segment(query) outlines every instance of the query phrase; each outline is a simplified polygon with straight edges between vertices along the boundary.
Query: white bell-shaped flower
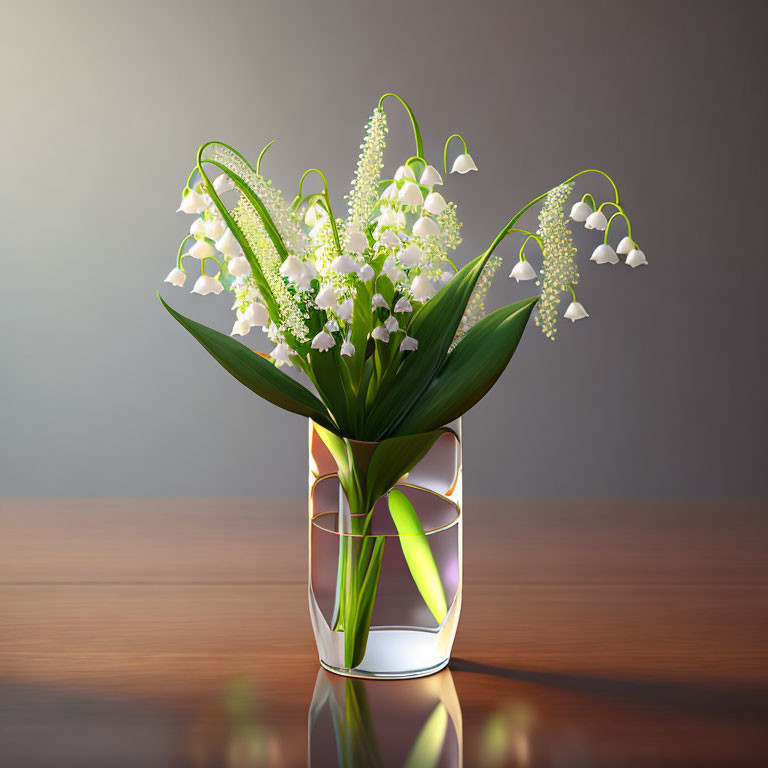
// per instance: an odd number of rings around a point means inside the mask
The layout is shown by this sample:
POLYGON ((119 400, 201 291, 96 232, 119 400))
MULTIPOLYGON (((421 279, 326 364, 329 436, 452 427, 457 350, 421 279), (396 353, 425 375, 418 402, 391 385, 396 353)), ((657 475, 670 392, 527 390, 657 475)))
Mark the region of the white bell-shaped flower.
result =
POLYGON ((354 302, 352 298, 348 298, 342 302, 339 306, 337 313, 339 317, 342 321, 347 322, 351 320, 353 312, 354 306, 354 302))
POLYGON ((197 237, 201 237, 205 235, 205 223, 202 218, 197 218, 190 227, 189 231, 190 235, 197 237))
POLYGON ((213 180, 213 187, 216 193, 220 195, 235 189, 235 182, 226 174, 222 173, 213 180))
POLYGON ((424 198, 420 189, 416 183, 407 180, 403 185, 399 192, 398 199, 402 204, 414 207, 421 206, 424 202, 424 198))
POLYGON ((564 313, 564 317, 574 322, 581 319, 588 318, 589 316, 582 304, 577 301, 572 301, 564 313))
POLYGON ((423 275, 416 276, 411 284, 411 292, 414 298, 418 301, 425 301, 431 298, 437 291, 437 287, 435 283, 423 275))
POLYGON ((406 180, 415 181, 415 175, 412 169, 408 166, 400 166, 394 174, 394 178, 397 182, 406 179, 406 180))
POLYGON ((313 337, 311 344, 311 348, 324 353, 334 346, 336 342, 331 334, 324 330, 313 337))
POLYGON ((347 249, 355 253, 362 254, 368 246, 368 241, 366 236, 363 232, 356 230, 352 230, 348 233, 347 240, 347 249))
POLYGON ((202 195, 193 190, 191 190, 188 194, 184 196, 178 209, 177 212, 182 212, 190 214, 199 214, 203 212, 210 202, 210 198, 206 195, 202 195))
POLYGON ((178 287, 183 287, 186 279, 186 275, 180 268, 176 267, 171 270, 167 276, 164 281, 178 287))
POLYGON ((400 263, 407 268, 414 267, 422 261, 423 257, 423 253, 415 243, 410 243, 399 255, 400 263))
POLYGON ((375 339, 384 343, 388 343, 390 338, 390 333, 384 325, 379 325, 372 330, 371 336, 375 339))
POLYGON ((439 287, 442 287, 448 284, 453 278, 456 273, 452 271, 448 271, 446 270, 441 273, 439 280, 439 287))
POLYGON ((379 293, 375 293, 372 297, 372 309, 381 308, 389 308, 385 298, 379 293))
POLYGON ((239 256, 231 259, 228 263, 227 268, 230 274, 236 277, 243 276, 251 274, 251 268, 245 256, 239 256))
POLYGON ((188 253, 192 258, 201 259, 212 257, 214 256, 216 251, 211 244, 204 240, 197 240, 188 253))
POLYGON ((339 332, 339 326, 336 320, 332 319, 325 323, 324 329, 330 333, 339 332))
POLYGON ((393 284, 397 284, 405 280, 407 276, 403 270, 398 267, 393 267, 393 268, 385 272, 386 276, 390 279, 393 284))
POLYGON ((258 302, 254 302, 244 311, 243 318, 252 326, 257 326, 265 328, 269 323, 269 314, 266 306, 258 302))
POLYGON ((329 268, 334 272, 345 275, 348 274, 356 273, 359 266, 357 262, 349 256, 345 255, 341 255, 334 259, 329 268))
POLYGON ((390 201, 397 200, 399 192, 398 185, 394 182, 387 187, 381 195, 382 200, 390 201))
POLYGON ((312 278, 309 274, 305 268, 303 273, 296 279, 294 284, 299 291, 309 291, 312 289, 311 282, 312 278))
POLYGON ((226 255, 230 256, 234 256, 242 254, 242 250, 237 240, 230 230, 226 229, 224 233, 216 242, 216 246, 217 250, 226 255))
POLYGON ((242 318, 235 321, 230 336, 238 335, 243 336, 247 335, 251 329, 251 325, 246 319, 242 318))
POLYGON ((375 218, 380 227, 391 227, 396 226, 396 219, 395 214, 391 207, 387 206, 381 208, 381 214, 375 218))
POLYGON ((616 249, 617 254, 626 255, 636 248, 634 241, 630 237, 626 236, 619 243, 616 249))
POLYGON ((211 293, 218 294, 224 290, 223 286, 218 279, 204 275, 200 275, 197 279, 191 292, 201 295, 206 295, 211 293))
POLYGON ((448 205, 442 195, 438 192, 430 192, 424 201, 423 207, 425 211, 434 215, 437 215, 443 212, 448 205))
POLYGON ((272 359, 279 365, 286 363, 290 364, 290 356, 293 352, 287 343, 282 342, 277 344, 269 354, 272 359))
POLYGON ((422 216, 414 223, 412 231, 413 235, 421 237, 432 236, 438 236, 441 230, 437 223, 431 218, 422 216))
POLYGON ((382 233, 379 243, 387 247, 392 248, 397 248, 402 244, 400 239, 394 231, 390 230, 387 230, 382 233))
POLYGON ((510 273, 509 277, 514 279, 518 282, 534 279, 537 276, 535 271, 528 261, 519 260, 515 265, 510 273))
POLYGON ((324 217, 318 217, 315 224, 311 228, 308 234, 310 238, 314 241, 319 237, 325 228, 328 219, 324 217))
POLYGON ((629 266, 633 268, 642 265, 648 265, 644 252, 638 249, 633 249, 627 256, 625 263, 629 266))
POLYGON ((375 275, 373 268, 369 264, 365 264, 360 267, 358 272, 358 276, 361 281, 366 282, 372 280, 375 275))
POLYGON ((404 352, 417 350, 418 346, 418 340, 410 336, 406 336, 403 340, 400 345, 400 350, 404 352))
POLYGON ((583 201, 579 201, 573 205, 570 214, 570 218, 576 222, 585 222, 586 220, 593 211, 590 205, 583 201))
POLYGON ((461 175, 471 171, 477 171, 478 169, 473 159, 469 153, 458 155, 452 166, 451 173, 459 172, 461 175))
POLYGON ((285 277, 294 282, 298 281, 301 277, 305 275, 305 265, 299 258, 294 255, 289 255, 282 263, 279 270, 281 276, 285 277))
POLYGON ((594 229, 604 231, 607 225, 607 220, 603 212, 598 210, 599 211, 594 211, 589 215, 585 221, 585 227, 588 229, 594 229))
POLYGON ((399 314, 404 313, 412 313, 412 306, 410 302, 407 297, 403 296, 396 302, 392 312, 399 314))
POLYGON ((589 259, 599 264, 609 263, 614 264, 619 262, 619 257, 611 246, 605 243, 597 246, 589 259))
POLYGON ((215 241, 219 240, 227 230, 226 223, 221 219, 209 219, 204 222, 204 232, 205 236, 215 241))
POLYGON ((431 188, 435 185, 443 185, 443 180, 441 174, 432 165, 428 165, 423 172, 419 180, 420 183, 431 188))
POLYGON ((384 323, 385 328, 389 331, 390 334, 399 331, 399 324, 397 320, 394 316, 390 316, 384 323))
POLYGON ((320 309, 329 310, 336 310, 338 306, 338 298, 335 290, 332 285, 327 285, 319 290, 315 300, 316 306, 320 309))
POLYGON ((340 355, 350 357, 354 356, 355 352, 355 348, 353 344, 349 340, 345 340, 342 344, 340 351, 340 355))
POLYGON ((307 208, 305 212, 304 219, 305 224, 310 227, 314 227, 319 221, 324 222, 326 216, 326 212, 321 206, 316 203, 314 203, 307 208))

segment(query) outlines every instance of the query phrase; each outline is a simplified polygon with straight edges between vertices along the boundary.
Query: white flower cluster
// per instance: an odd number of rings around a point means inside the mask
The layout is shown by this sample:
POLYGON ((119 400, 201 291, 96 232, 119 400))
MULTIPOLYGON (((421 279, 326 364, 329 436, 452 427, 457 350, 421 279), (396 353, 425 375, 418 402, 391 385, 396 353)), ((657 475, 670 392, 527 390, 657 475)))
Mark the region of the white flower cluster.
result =
MULTIPOLYGON (((246 336, 253 327, 261 327, 275 345, 270 354, 276 364, 291 363, 298 344, 310 342, 310 348, 325 352, 340 344, 340 355, 355 355, 351 330, 354 302, 360 283, 370 285, 373 340, 386 344, 396 339, 402 352, 416 351, 419 341, 406 334, 408 318, 418 303, 427 301, 454 276, 455 269, 447 254, 462 242, 455 204, 447 202, 436 188, 444 183, 440 172, 421 158, 413 158, 398 168, 391 179, 381 182, 387 127, 385 112, 378 107, 370 118, 350 194, 347 220, 335 219, 326 193, 310 195, 288 207, 281 194, 233 149, 214 143, 204 147, 202 159, 227 170, 213 180, 210 195, 204 182, 186 188, 179 210, 197 216, 179 252, 177 265, 165 280, 181 287, 187 277, 182 261, 188 256, 200 260, 202 273, 195 284, 194 293, 219 293, 227 288, 235 295, 233 335, 246 336), (241 179, 264 206, 285 249, 282 256, 254 204, 232 178, 241 179), (232 232, 223 217, 221 197, 232 191, 240 194, 224 213, 234 221, 232 232), (318 333, 307 330, 318 312, 323 326, 318 333), (213 261, 218 269, 214 276, 206 274, 205 265, 213 261), (194 244, 182 253, 188 239, 194 244)), ((478 168, 466 151, 453 164, 452 172, 465 173, 478 168)), ((486 287, 477 295, 481 304, 486 287)))

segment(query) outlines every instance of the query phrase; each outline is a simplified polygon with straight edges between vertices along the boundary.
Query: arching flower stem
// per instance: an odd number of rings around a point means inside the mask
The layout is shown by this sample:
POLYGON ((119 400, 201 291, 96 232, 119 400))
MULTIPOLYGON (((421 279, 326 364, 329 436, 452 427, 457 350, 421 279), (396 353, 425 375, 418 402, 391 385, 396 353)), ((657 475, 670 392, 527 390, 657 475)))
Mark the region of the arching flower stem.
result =
POLYGON ((182 253, 185 243, 190 239, 195 239, 193 235, 188 235, 182 240, 177 253, 177 267, 187 274, 183 268, 182 264, 182 260, 185 254, 182 253))
POLYGON ((541 237, 533 233, 529 233, 522 245, 519 251, 519 261, 527 261, 524 251, 525 247, 530 240, 533 239, 538 243, 543 252, 543 242, 541 237))
POLYGON ((597 205, 596 201, 594 197, 591 193, 586 193, 581 197, 581 202, 587 202, 587 198, 590 198, 588 203, 591 207, 593 211, 597 209, 597 205))
MULTIPOLYGON (((568 183, 583 175, 590 173, 596 173, 601 175, 607 179, 613 188, 615 197, 615 202, 618 204, 620 200, 618 189, 614 181, 608 174, 601 170, 597 169, 586 169, 572 176, 562 183, 568 183)), ((594 197, 592 197, 593 203, 594 201, 594 197)))
POLYGON ((569 284, 568 288, 572 296, 573 302, 577 301, 577 299, 574 288, 573 284, 569 284))
POLYGON ((330 200, 327 180, 323 172, 316 168, 309 168, 302 176, 299 183, 299 198, 302 194, 304 181, 309 174, 314 173, 318 174, 321 178, 323 182, 323 186, 324 190, 322 194, 324 205, 328 213, 335 245, 338 253, 341 255, 342 251, 335 216, 334 216, 330 200))
POLYGON ((268 143, 267 143, 261 151, 257 159, 255 170, 256 174, 260 175, 260 169, 262 160, 265 154, 270 147, 274 144, 276 140, 272 140, 268 143))
POLYGON ((218 258, 214 256, 205 256, 201 261, 201 274, 207 277, 205 270, 205 262, 208 260, 213 260, 218 266, 218 271, 214 277, 214 279, 218 279, 221 274, 222 270, 222 265, 218 258))
POLYGON ((424 154, 423 142, 418 123, 414 114, 410 107, 398 94, 392 93, 385 93, 380 97, 378 104, 379 109, 382 109, 382 105, 385 100, 390 97, 397 99, 406 110, 410 118, 412 124, 416 147, 416 158, 423 158, 424 154))
POLYGON ((444 147, 444 152, 443 156, 444 164, 444 171, 447 175, 447 155, 448 147, 452 139, 457 138, 462 142, 464 149, 464 153, 468 153, 468 149, 467 144, 463 137, 459 134, 451 134, 446 141, 444 147))
POLYGON ((620 209, 610 217, 606 226, 603 243, 607 245, 610 228, 613 221, 618 217, 622 217, 625 221, 627 225, 627 229, 628 237, 634 242, 632 235, 632 228, 630 220, 626 215, 623 210, 620 209))

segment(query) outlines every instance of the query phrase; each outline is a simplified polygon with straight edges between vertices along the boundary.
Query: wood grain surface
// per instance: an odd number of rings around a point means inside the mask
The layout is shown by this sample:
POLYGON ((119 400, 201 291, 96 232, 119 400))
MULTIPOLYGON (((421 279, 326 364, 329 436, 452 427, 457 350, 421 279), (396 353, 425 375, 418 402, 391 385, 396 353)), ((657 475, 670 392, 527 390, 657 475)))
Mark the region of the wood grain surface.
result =
MULTIPOLYGON (((308 715, 316 686, 321 685, 306 601, 306 507, 301 500, 185 500, 186 499, 8 500, 0 502, 0 766, 294 766, 308 765, 308 750, 316 737, 312 765, 339 765, 335 752, 317 756, 320 736, 309 736, 308 715)), ((449 763, 479 768, 496 766, 768 766, 768 504, 758 501, 470 501, 465 505, 465 601, 450 673, 462 714, 458 756, 443 757, 449 763)), ((392 719, 429 682, 371 684, 374 698, 385 691, 392 719)))

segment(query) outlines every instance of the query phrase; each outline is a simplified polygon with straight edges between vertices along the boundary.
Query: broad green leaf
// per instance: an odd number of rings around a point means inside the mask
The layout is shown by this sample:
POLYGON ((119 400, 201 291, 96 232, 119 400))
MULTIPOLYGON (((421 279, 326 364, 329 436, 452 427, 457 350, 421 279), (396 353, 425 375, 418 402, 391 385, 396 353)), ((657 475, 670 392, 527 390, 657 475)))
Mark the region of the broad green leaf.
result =
POLYGON ((478 257, 467 265, 429 301, 416 310, 407 332, 420 341, 418 350, 408 355, 400 367, 391 385, 382 388, 366 420, 365 429, 365 439, 379 440, 393 431, 426 389, 440 368, 451 344, 477 280, 488 258, 487 253, 478 257))
POLYGON ((174 310, 157 294, 166 309, 226 370, 247 387, 263 398, 285 410, 311 418, 319 424, 330 427, 331 423, 325 406, 310 392, 300 384, 281 372, 270 362, 230 337, 184 316, 174 310))
POLYGON ((352 379, 356 387, 359 387, 365 361, 365 356, 368 336, 372 329, 372 314, 371 310, 372 292, 370 286, 366 283, 360 282, 355 297, 353 304, 352 331, 350 340, 355 348, 355 353, 351 358, 347 358, 347 364, 352 375, 352 379))
POLYGON ((366 497, 368 506, 372 507, 378 499, 390 490, 400 478, 412 469, 427 453, 437 440, 446 430, 437 429, 429 432, 386 439, 378 444, 368 465, 366 483, 366 497))
POLYGON ((416 585, 425 602, 439 625, 443 622, 447 612, 447 603, 440 576, 425 533, 414 508, 409 499, 400 490, 392 489, 389 493, 389 511, 398 532, 398 536, 406 562, 416 585))
POLYGON ((404 768, 435 768, 440 758, 444 745, 448 722, 448 714, 446 708, 442 702, 438 702, 419 734, 404 764, 404 768))
POLYGON ((451 422, 471 408, 489 391, 505 369, 516 349, 537 299, 533 298, 515 303, 494 312, 481 320, 469 330, 447 357, 442 367, 421 398, 397 429, 398 434, 420 433, 451 422))
POLYGON ((343 364, 340 359, 338 348, 334 347, 324 353, 314 349, 310 351, 311 366, 318 392, 331 413, 342 434, 349 435, 352 428, 351 419, 354 415, 354 398, 348 385, 349 383, 342 374, 342 368, 343 364))

